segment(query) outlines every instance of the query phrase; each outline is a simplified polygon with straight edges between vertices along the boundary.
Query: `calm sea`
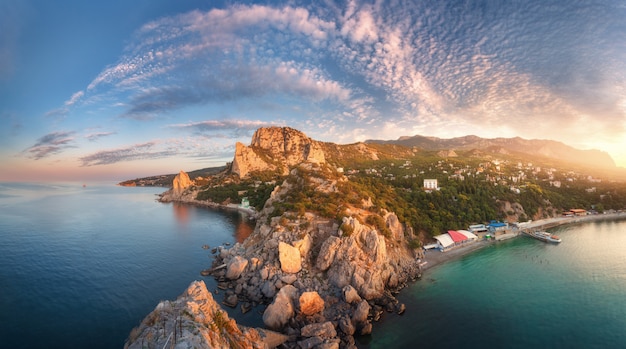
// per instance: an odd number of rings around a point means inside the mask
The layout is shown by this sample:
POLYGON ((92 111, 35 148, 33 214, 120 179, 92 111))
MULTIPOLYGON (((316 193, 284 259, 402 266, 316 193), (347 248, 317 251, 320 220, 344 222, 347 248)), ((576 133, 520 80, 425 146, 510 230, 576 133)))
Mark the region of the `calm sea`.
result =
POLYGON ((0 183, 0 348, 121 348, 130 331, 162 300, 177 298, 193 280, 204 279, 210 289, 215 289, 214 280, 200 276, 199 272, 211 265, 210 251, 202 248, 206 243, 212 247, 244 239, 253 229, 239 213, 215 211, 199 207, 157 203, 155 194, 163 192, 163 188, 127 188, 110 185, 90 185, 84 188, 79 184, 30 184, 0 183))
MULTIPOLYGON (((155 194, 162 192, 163 188, 126 188, 108 185, 82 187, 74 184, 44 185, 0 183, 0 348, 121 348, 129 332, 162 300, 175 298, 194 280, 203 278, 211 290, 215 288, 214 280, 200 277, 199 271, 210 266, 210 251, 202 248, 204 244, 215 246, 244 239, 253 229, 239 214, 188 206, 157 203, 155 194)), ((557 231, 564 241, 559 245, 550 245, 524 237, 502 242, 427 271, 424 278, 403 291, 398 298, 408 306, 405 315, 386 314, 382 322, 376 324, 373 336, 358 339, 359 347, 368 348, 626 348, 626 221, 570 226, 557 231)), ((236 316, 245 323, 258 321, 244 316, 236 316)))
POLYGON ((403 291, 398 299, 408 305, 405 315, 387 315, 375 329, 372 337, 360 338, 361 347, 374 348, 626 348, 626 221, 589 223, 561 228, 553 231, 564 240, 560 245, 547 244, 527 237, 520 237, 487 247, 461 259, 438 266, 426 272, 424 278, 403 291))

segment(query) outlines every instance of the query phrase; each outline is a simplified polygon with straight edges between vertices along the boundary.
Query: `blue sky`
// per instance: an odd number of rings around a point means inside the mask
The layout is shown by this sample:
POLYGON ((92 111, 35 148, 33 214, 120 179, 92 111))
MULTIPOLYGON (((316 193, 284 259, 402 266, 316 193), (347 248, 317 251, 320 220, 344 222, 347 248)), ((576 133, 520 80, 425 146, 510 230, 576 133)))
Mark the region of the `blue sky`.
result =
POLYGON ((552 1, 548 0, 504 1, 266 2, 136 0, 132 1, 48 1, 0 0, 0 180, 116 180, 221 165, 232 158, 235 141, 247 143, 256 128, 273 125, 293 127, 318 140, 345 143, 374 139, 394 139, 417 134, 447 138, 472 134, 487 138, 519 136, 528 139, 554 139, 582 149, 595 148, 609 152, 619 166, 626 166, 626 4, 622 1, 552 1))

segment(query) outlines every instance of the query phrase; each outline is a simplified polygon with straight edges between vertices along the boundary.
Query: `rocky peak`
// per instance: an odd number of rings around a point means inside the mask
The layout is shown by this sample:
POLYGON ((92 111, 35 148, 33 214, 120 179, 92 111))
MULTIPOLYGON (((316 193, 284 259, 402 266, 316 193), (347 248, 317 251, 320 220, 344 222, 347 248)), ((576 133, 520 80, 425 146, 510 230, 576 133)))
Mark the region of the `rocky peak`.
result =
POLYGON ((173 183, 173 187, 172 187, 174 195, 181 195, 185 189, 192 185, 193 185, 193 183, 187 173, 181 170, 178 175, 174 178, 173 183))
POLYGON ((289 173, 289 168, 302 162, 325 163, 326 159, 320 143, 313 140, 300 131, 287 127, 269 127, 267 128, 259 128, 254 134, 250 146, 246 146, 240 143, 236 143, 236 149, 231 171, 243 178, 253 171, 271 171, 278 170, 285 175, 289 173))

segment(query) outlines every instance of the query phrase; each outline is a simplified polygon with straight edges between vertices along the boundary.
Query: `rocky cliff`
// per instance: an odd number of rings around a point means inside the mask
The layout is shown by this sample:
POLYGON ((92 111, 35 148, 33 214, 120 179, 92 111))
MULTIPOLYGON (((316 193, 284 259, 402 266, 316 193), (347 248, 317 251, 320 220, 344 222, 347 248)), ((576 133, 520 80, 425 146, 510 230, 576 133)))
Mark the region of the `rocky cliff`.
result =
POLYGON ((162 301, 156 307, 142 322, 139 326, 133 329, 125 345, 126 349, 159 348, 204 348, 208 349, 229 348, 274 348, 287 340, 286 336, 267 330, 250 328, 238 326, 216 302, 202 281, 194 281, 183 294, 173 301, 162 301))
POLYGON ((321 163, 325 163, 325 157, 320 142, 314 141, 301 132, 297 130, 287 127, 271 127, 267 128, 260 128, 254 134, 250 146, 246 146, 241 143, 237 142, 233 161, 231 171, 242 178, 246 177, 250 173, 256 171, 277 171, 284 175, 288 174, 290 167, 303 162, 321 163))
MULTIPOLYGON (((414 232, 404 227, 393 212, 371 210, 372 198, 352 189, 351 196, 360 198, 349 203, 342 199, 346 193, 341 191, 349 180, 341 171, 326 162, 331 155, 335 162, 356 157, 374 160, 386 155, 364 144, 340 146, 318 142, 291 128, 263 128, 256 131, 249 147, 238 143, 230 172, 220 175, 223 181, 234 181, 251 175, 256 171, 277 171, 285 179, 276 186, 257 216, 255 231, 244 241, 230 248, 218 247, 212 268, 203 272, 216 278, 227 306, 247 309, 260 304, 266 304, 262 320, 267 328, 285 334, 288 340, 282 346, 289 348, 355 348, 354 334, 369 334, 372 330, 372 322, 377 320, 383 311, 403 312, 404 308, 391 293, 419 275, 418 253, 408 246, 414 232), (303 200, 316 202, 313 209, 295 208, 303 200), (341 219, 336 218, 340 205, 341 219), (337 209, 329 210, 335 204, 337 209)), ((197 189, 182 172, 174 179, 172 189, 162 195, 161 201, 196 202, 197 189)), ((206 313, 214 314, 216 310, 204 311, 199 307, 193 307, 188 311, 198 328, 206 327, 206 313)), ((159 329, 142 324, 136 332, 147 333, 140 338, 160 334, 159 329)), ((214 338, 195 330, 197 336, 214 338)), ((169 309, 169 302, 156 308, 169 309)))
POLYGON ((287 201, 295 191, 309 190, 320 191, 328 195, 337 192, 338 183, 348 179, 337 175, 330 180, 319 165, 304 162, 291 171, 290 175, 281 185, 277 186, 257 218, 257 225, 252 235, 241 244, 236 244, 231 249, 220 248, 213 267, 224 266, 213 273, 225 292, 231 306, 241 304, 244 308, 261 303, 269 303, 262 317, 267 327, 289 335, 287 347, 314 347, 318 345, 330 348, 354 348, 354 334, 369 334, 372 330, 372 321, 377 319, 384 310, 401 312, 405 309, 394 297, 390 291, 400 288, 408 281, 418 276, 419 268, 416 262, 417 254, 407 246, 413 232, 406 230, 393 213, 385 212, 379 217, 388 234, 383 235, 379 228, 364 223, 372 213, 360 207, 351 205, 341 223, 311 212, 300 214, 288 211, 276 216, 276 205, 287 201))

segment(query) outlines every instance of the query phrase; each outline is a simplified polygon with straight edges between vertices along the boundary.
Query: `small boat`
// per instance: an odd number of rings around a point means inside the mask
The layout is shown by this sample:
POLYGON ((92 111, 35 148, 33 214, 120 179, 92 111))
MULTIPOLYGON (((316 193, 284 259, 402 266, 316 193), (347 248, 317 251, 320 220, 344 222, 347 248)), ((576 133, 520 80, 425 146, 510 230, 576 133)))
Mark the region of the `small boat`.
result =
POLYGON ((527 234, 532 237, 541 241, 553 243, 560 243, 562 240, 557 236, 549 233, 545 231, 534 231, 536 232, 531 232, 527 234))

